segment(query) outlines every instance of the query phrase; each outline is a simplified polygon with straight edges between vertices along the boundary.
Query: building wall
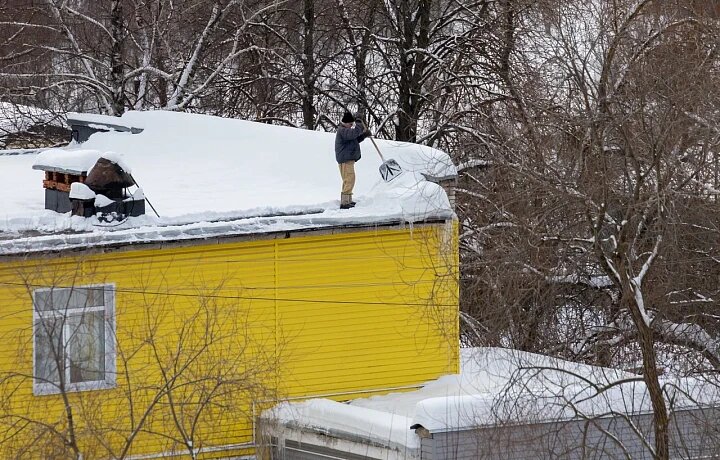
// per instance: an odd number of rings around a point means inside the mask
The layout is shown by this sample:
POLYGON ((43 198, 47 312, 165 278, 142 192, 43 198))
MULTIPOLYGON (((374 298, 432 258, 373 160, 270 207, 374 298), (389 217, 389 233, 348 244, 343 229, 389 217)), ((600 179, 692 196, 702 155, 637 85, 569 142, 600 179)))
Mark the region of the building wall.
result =
POLYGON ((21 261, 0 259, 0 447, 4 457, 63 458, 75 443, 88 459, 178 451, 191 446, 203 450, 208 457, 248 453, 253 441, 253 416, 279 398, 329 395, 340 400, 411 386, 458 370, 458 269, 456 226, 451 223, 390 229, 365 229, 322 234, 294 233, 285 238, 244 241, 221 240, 206 244, 52 256, 21 261), (41 396, 33 395, 32 291, 37 288, 79 286, 112 282, 115 287, 117 388, 41 396), (123 453, 126 443, 133 447, 123 453))

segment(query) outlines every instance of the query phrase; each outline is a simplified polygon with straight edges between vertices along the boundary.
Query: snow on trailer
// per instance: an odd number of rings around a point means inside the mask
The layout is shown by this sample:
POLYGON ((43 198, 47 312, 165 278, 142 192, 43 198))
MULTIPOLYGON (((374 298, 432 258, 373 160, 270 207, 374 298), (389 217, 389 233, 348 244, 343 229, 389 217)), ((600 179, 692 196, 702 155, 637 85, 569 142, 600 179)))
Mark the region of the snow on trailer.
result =
MULTIPOLYGON (((653 430, 650 399, 640 376, 622 371, 575 363, 520 351, 494 348, 462 349, 461 374, 448 375, 427 383, 417 390, 358 399, 345 403, 322 399, 283 403, 262 413, 259 430, 268 451, 273 457, 287 460, 332 458, 345 459, 545 459, 558 458, 596 459, 619 458, 652 459, 653 430)), ((713 433, 711 421, 719 416, 720 390, 716 382, 690 378, 667 378, 662 383, 673 409, 671 420, 671 448, 674 458, 700 458, 720 451, 720 435, 713 433)))
POLYGON ((334 134, 203 115, 158 111, 130 112, 118 118, 70 113, 69 119, 98 130, 83 143, 72 142, 68 147, 23 155, 0 156, 0 167, 8 178, 0 183, 0 255, 114 244, 190 239, 319 228, 442 220, 452 218, 454 214, 448 194, 438 182, 455 180, 457 172, 448 155, 439 150, 415 144, 377 140, 380 148, 399 162, 406 173, 391 183, 385 183, 378 175, 379 160, 369 143, 362 143, 363 159, 357 164, 356 209, 338 210, 338 200, 341 182, 333 152, 334 134), (43 170, 88 172, 100 157, 111 157, 132 175, 143 190, 138 192, 131 186, 128 193, 133 196, 144 195, 157 210, 160 217, 148 214, 130 218, 109 227, 95 217, 81 218, 44 209, 43 170))

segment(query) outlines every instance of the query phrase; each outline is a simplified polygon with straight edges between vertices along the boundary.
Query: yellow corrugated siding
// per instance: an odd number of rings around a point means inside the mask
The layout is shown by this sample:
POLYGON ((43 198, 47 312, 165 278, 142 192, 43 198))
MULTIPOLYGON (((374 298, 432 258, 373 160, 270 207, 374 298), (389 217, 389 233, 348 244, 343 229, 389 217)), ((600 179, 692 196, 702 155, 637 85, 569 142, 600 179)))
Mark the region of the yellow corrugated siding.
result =
MULTIPOLYGON (((130 429, 130 399, 138 410, 152 401, 153 389, 143 387, 160 379, 159 365, 146 344, 149 336, 168 357, 177 346, 178 331, 191 325, 203 297, 220 320, 215 332, 230 335, 236 343, 216 341, 210 357, 194 370, 199 376, 214 361, 231 357, 227 366, 256 368, 259 361, 268 367, 253 378, 269 391, 222 399, 225 406, 212 409, 196 428, 207 446, 251 442, 253 405, 242 398, 268 399, 333 394, 339 400, 363 395, 362 391, 411 386, 458 370, 458 319, 457 242, 455 225, 439 224, 402 229, 376 229, 321 235, 298 235, 291 238, 151 249, 1 263, 0 272, 0 373, 6 376, 11 372, 32 375, 32 310, 26 286, 58 286, 115 283, 118 350, 129 356, 126 377, 118 359, 118 388, 69 394, 80 429, 80 441, 92 455, 102 456, 104 442, 115 447, 130 429), (232 361, 240 355, 242 363, 232 361)), ((33 396, 31 380, 18 377, 4 380, 0 411, 56 424, 63 419, 61 396, 33 396)), ((173 450, 179 445, 157 433, 139 433, 131 453, 140 454, 173 450)), ((172 417, 165 400, 147 421, 151 432, 171 431, 172 417)), ((187 347, 194 346, 202 330, 190 332, 187 347)), ((17 446, 27 442, 27 436, 14 436, 17 446)), ((13 442, 4 446, 12 452, 13 442)))

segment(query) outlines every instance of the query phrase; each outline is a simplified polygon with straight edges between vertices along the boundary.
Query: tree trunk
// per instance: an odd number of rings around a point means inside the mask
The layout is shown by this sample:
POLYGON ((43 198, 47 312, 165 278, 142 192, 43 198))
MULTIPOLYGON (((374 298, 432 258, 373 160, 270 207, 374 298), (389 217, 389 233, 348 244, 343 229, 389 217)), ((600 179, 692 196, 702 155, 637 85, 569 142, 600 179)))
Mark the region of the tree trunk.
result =
POLYGON ((314 37, 315 21, 314 0, 304 0, 303 17, 303 38, 304 42, 302 63, 303 65, 303 86, 302 103, 303 123, 304 129, 313 130, 315 127, 315 110, 314 106, 315 90, 315 80, 314 37))
POLYGON ((399 15, 398 23, 402 28, 400 36, 401 43, 400 56, 400 73, 398 93, 399 99, 398 123, 396 131, 396 139, 400 141, 416 142, 417 137, 418 120, 421 113, 424 100, 422 84, 425 74, 427 62, 427 57, 421 50, 427 50, 429 44, 431 0, 419 0, 416 11, 412 12, 408 1, 404 0, 398 8, 399 15))
MULTIPOLYGON (((643 378, 649 394, 653 410, 653 416, 655 440, 655 460, 669 460, 669 434, 668 430, 669 416, 667 407, 659 380, 652 328, 644 320, 637 305, 631 302, 630 311, 638 331, 638 342, 641 351, 643 363, 643 378)), ((626 294, 632 296, 632 290, 626 294)))
POLYGON ((111 72, 110 76, 111 102, 112 115, 123 115, 125 106, 125 96, 123 76, 124 24, 122 4, 122 0, 111 0, 111 14, 110 21, 112 40, 110 55, 110 64, 111 72))
POLYGON ((648 391, 653 410, 653 419, 655 439, 655 452, 654 459, 659 460, 669 460, 669 433, 668 429, 669 421, 668 409, 659 380, 652 327, 649 323, 650 320, 645 312, 641 281, 630 279, 629 273, 632 273, 632 263, 621 255, 632 250, 622 242, 623 239, 621 235, 619 256, 616 265, 620 269, 616 271, 620 275, 622 288, 622 300, 630 314, 637 330, 639 347, 642 355, 643 367, 643 379, 648 391))

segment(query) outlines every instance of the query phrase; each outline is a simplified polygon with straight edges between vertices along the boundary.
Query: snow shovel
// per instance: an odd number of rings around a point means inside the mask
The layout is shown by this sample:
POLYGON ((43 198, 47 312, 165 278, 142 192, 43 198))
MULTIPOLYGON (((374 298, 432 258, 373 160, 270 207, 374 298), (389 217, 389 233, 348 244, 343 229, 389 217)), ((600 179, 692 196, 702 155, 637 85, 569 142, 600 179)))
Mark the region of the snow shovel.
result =
MULTIPOLYGON (((383 162, 379 168, 379 170, 381 177, 385 182, 389 182, 399 176, 403 171, 401 167, 397 161, 393 159, 385 160, 373 137, 369 135, 370 139, 382 161, 383 162)), ((363 126, 367 131, 367 129, 363 122, 363 126)))

